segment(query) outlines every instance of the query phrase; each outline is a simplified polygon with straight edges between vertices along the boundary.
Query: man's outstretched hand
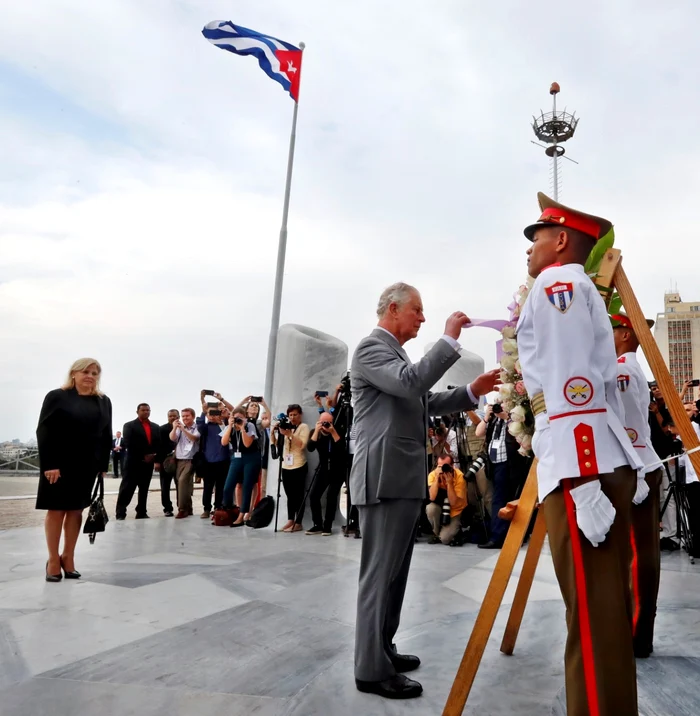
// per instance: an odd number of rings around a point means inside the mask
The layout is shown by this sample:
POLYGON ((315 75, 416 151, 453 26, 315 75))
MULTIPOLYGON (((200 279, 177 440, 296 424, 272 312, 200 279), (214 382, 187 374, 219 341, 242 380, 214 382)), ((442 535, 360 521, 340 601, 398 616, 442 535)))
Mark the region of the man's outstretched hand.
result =
POLYGON ((469 318, 462 312, 459 311, 454 313, 447 319, 445 327, 445 334, 457 341, 459 338, 463 327, 471 322, 469 318))
POLYGON ((493 391, 501 382, 499 377, 501 369, 497 368, 487 372, 477 377, 470 385, 471 390, 476 397, 479 397, 493 391))

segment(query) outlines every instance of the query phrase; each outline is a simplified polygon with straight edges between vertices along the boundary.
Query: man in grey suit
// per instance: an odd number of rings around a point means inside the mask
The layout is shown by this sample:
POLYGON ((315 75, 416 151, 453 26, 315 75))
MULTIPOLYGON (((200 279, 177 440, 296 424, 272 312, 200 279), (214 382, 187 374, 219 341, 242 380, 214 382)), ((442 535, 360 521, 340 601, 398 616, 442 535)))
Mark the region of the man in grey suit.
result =
POLYGON ((493 389, 498 379, 498 369, 482 375, 470 385, 439 393, 431 393, 430 389, 459 358, 458 337, 469 320, 462 312, 453 313, 447 320, 445 334, 419 362, 412 364, 402 346, 416 336, 424 319, 421 297, 416 288, 398 282, 384 291, 378 305, 378 328, 360 342, 352 360, 351 373, 356 441, 350 484, 353 504, 357 505, 363 539, 359 580, 355 654, 355 677, 358 690, 391 698, 412 698, 422 694, 422 686, 401 673, 418 668, 420 661, 416 656, 399 655, 392 641, 398 627, 415 538, 415 531, 426 492, 428 415, 475 409, 479 397, 493 389))

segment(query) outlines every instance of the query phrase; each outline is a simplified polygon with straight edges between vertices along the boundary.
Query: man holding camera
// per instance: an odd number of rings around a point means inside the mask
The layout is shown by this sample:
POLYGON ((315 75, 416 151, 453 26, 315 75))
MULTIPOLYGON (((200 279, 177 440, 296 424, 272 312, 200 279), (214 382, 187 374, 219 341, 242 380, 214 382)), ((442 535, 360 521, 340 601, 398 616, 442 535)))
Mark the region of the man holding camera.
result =
POLYGON ((461 527, 461 515, 467 504, 467 487, 463 473, 452 465, 452 458, 447 455, 439 458, 437 468, 428 475, 428 482, 430 503, 426 507, 426 514, 433 528, 434 535, 429 541, 430 545, 440 543, 449 545, 460 531, 461 527))
POLYGON ((199 469, 203 478, 202 504, 204 508, 200 518, 205 519, 210 518, 212 511, 212 493, 214 497, 214 508, 217 509, 223 506, 223 492, 230 465, 230 451, 228 445, 222 445, 221 437, 224 431, 224 422, 220 406, 223 401, 219 395, 214 396, 222 401, 212 406, 206 399, 207 395, 214 395, 212 391, 201 391, 202 413, 197 419, 196 423, 200 436, 200 452, 203 458, 203 462, 199 469))
POLYGON ((488 541, 478 546, 482 549, 499 549, 503 546, 510 524, 499 517, 499 511, 512 499, 515 492, 516 483, 514 471, 511 469, 518 457, 517 452, 519 447, 516 440, 508 432, 508 414, 499 403, 486 406, 485 419, 476 429, 477 436, 484 435, 488 458, 487 467, 487 475, 492 484, 491 521, 491 535, 488 541))
POLYGON ((422 685, 402 675, 421 666, 418 657, 399 654, 393 642, 399 623, 418 521, 426 491, 427 457, 426 447, 429 415, 438 415, 475 408, 480 395, 490 392, 498 381, 498 369, 480 376, 470 385, 434 394, 429 390, 460 357, 458 339, 469 319, 464 313, 456 312, 447 319, 444 335, 421 360, 413 365, 403 347, 406 342, 416 337, 425 318, 420 293, 410 285, 399 282, 386 289, 380 297, 377 310, 379 321, 376 329, 360 342, 352 360, 351 376, 356 434, 355 452, 350 479, 353 502, 358 508, 363 539, 359 580, 355 651, 355 677, 357 690, 394 699, 414 698, 422 694, 422 685))
POLYGON ((316 424, 315 429, 308 442, 307 448, 309 452, 318 452, 319 458, 319 463, 313 486, 310 493, 310 504, 313 521, 313 527, 306 531, 306 535, 315 535, 330 536, 332 532, 332 525, 337 509, 339 494, 345 478, 346 456, 343 436, 333 423, 333 418, 329 412, 323 412, 316 424), (325 521, 323 517, 321 499, 326 490, 326 502, 325 521))
POLYGON ((195 411, 191 408, 183 408, 182 417, 174 420, 168 438, 175 446, 174 450, 175 466, 174 474, 175 478, 178 511, 175 519, 183 519, 193 514, 193 507, 192 503, 194 470, 193 459, 199 448, 200 434, 195 424, 195 411))

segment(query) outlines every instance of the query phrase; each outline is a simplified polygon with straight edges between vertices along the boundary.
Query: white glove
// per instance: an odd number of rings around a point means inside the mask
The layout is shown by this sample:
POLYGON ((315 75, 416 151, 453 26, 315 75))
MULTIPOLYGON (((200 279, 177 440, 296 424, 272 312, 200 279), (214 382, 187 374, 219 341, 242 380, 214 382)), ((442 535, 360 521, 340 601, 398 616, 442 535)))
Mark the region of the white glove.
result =
POLYGON ((635 494, 633 498, 633 503, 636 505, 640 505, 647 497, 649 495, 650 489, 645 479, 645 476, 641 472, 637 472, 637 485, 635 494))
POLYGON ((596 480, 584 484, 571 490, 570 494, 576 506, 576 517, 578 526, 594 548, 603 542, 615 519, 616 511, 609 499, 602 491, 600 481, 596 480))

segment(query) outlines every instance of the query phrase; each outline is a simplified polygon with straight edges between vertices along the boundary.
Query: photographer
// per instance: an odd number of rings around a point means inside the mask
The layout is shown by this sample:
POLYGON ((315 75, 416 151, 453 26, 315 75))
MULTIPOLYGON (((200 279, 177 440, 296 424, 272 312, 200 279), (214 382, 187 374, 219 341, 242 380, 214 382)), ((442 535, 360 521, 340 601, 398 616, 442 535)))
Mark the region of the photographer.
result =
POLYGON ((438 467, 428 475, 428 482, 430 503, 426 507, 426 514, 433 528, 434 535, 429 541, 430 545, 440 542, 446 545, 450 544, 460 530, 461 515, 467 504, 467 486, 462 472, 452 466, 452 458, 448 455, 438 458, 438 467), (449 501, 449 521, 441 520, 445 499, 449 501))
POLYGON ((200 436, 200 451, 202 462, 198 465, 198 470, 203 478, 202 502, 203 506, 202 519, 209 518, 212 511, 212 492, 214 495, 214 508, 220 508, 223 503, 223 491, 230 465, 230 454, 229 447, 221 445, 221 439, 223 420, 221 408, 212 406, 206 401, 207 391, 201 391, 202 413, 197 419, 196 423, 200 436))
POLYGON ((317 423, 315 429, 308 442, 307 448, 309 452, 319 452, 319 463, 313 487, 310 494, 310 504, 313 520, 313 527, 306 532, 307 535, 317 535, 330 536, 332 532, 332 525, 337 509, 339 494, 346 475, 346 464, 345 443, 343 439, 342 428, 336 429, 333 423, 333 418, 330 413, 324 412, 317 423), (322 515, 321 498, 327 489, 325 520, 322 515))
POLYGON ((511 473, 513 452, 517 453, 518 447, 517 442, 508 431, 508 414, 499 403, 486 406, 484 421, 477 426, 476 433, 478 437, 485 436, 485 445, 487 446, 488 464, 487 474, 493 485, 493 493, 491 509, 491 538, 485 543, 478 546, 483 549, 500 549, 504 542, 510 523, 499 518, 499 510, 505 506, 515 493, 515 481, 511 473))
POLYGON ((278 449, 282 442, 282 466, 281 477, 287 499, 288 521, 282 529, 283 532, 294 532, 303 531, 302 523, 305 505, 304 506, 305 485, 308 468, 307 462, 306 449, 310 433, 308 425, 302 423, 302 410, 299 404, 292 404, 287 407, 286 419, 282 419, 274 426, 275 437, 274 441, 278 449))
POLYGON ((230 466, 226 480, 223 495, 223 505, 225 509, 233 506, 234 493, 238 484, 243 484, 243 495, 240 507, 240 514, 231 527, 240 526, 249 518, 253 489, 257 483, 261 468, 261 458, 257 428, 252 420, 248 419, 246 412, 243 408, 235 408, 229 418, 228 424, 221 437, 222 446, 232 446, 232 452, 230 466))

